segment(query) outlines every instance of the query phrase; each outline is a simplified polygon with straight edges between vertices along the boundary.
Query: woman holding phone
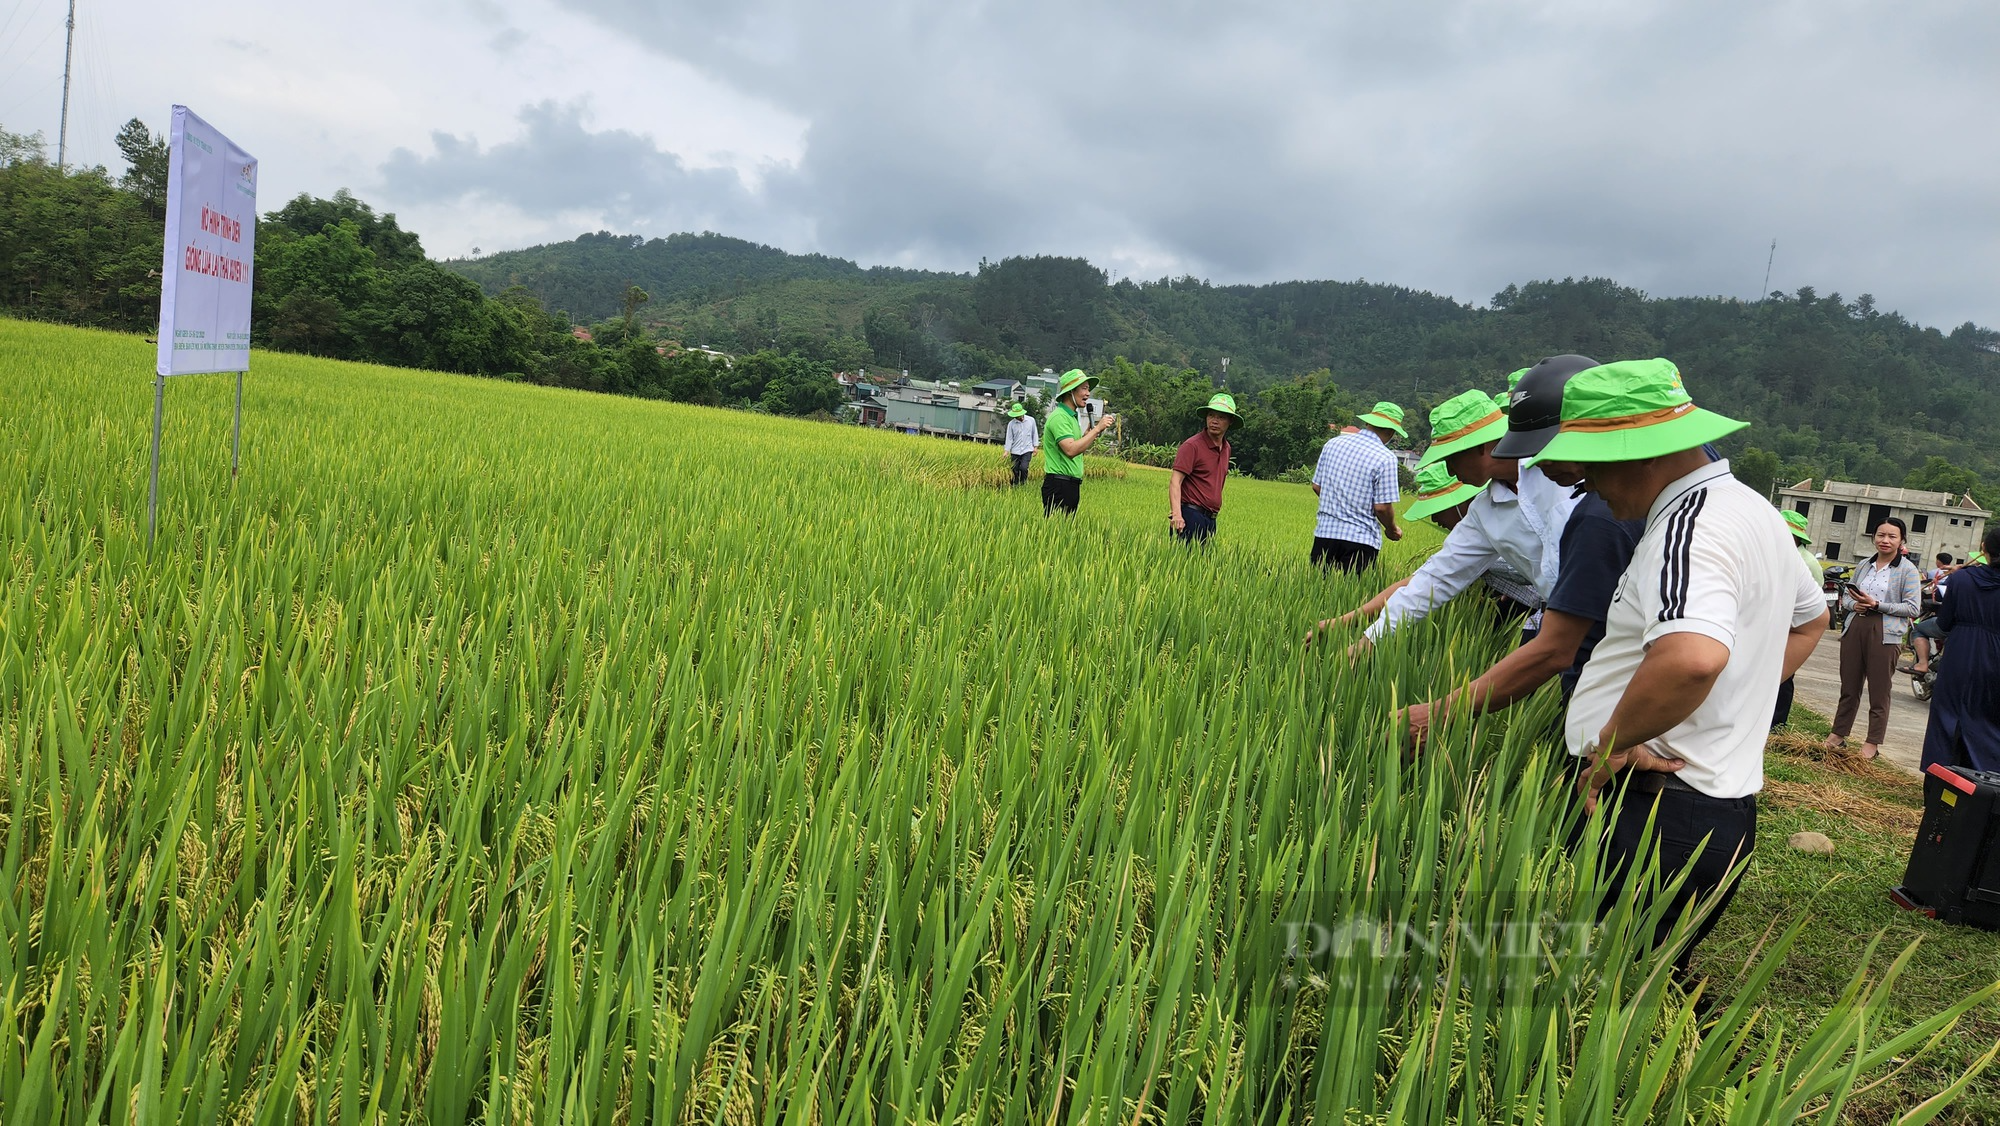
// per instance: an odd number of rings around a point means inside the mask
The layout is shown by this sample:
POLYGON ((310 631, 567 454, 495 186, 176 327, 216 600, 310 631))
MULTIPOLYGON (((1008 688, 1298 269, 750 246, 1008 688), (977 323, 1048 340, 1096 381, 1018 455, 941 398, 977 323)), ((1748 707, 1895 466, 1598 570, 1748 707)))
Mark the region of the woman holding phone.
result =
POLYGON ((1841 608, 1852 611, 1840 638, 1840 699, 1825 745, 1830 749, 1844 746, 1855 722, 1864 683, 1869 697, 1868 729, 1861 756, 1865 760, 1876 759, 1887 728, 1891 686, 1896 660, 1905 633, 1919 611, 1922 576, 1904 556, 1906 528, 1901 518, 1887 517, 1876 527, 1873 540, 1876 554, 1858 567, 1841 589, 1841 608))

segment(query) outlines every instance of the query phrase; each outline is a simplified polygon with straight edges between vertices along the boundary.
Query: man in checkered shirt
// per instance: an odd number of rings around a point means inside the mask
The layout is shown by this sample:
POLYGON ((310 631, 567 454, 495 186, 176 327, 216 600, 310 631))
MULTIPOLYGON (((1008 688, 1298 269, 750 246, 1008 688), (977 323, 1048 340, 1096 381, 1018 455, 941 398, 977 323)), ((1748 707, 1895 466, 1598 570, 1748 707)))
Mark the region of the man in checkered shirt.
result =
POLYGON ((1402 532, 1396 522, 1394 507, 1400 495, 1396 456, 1386 445, 1390 434, 1408 438, 1401 424, 1403 412, 1399 405, 1383 401, 1357 419, 1358 430, 1329 438, 1322 450, 1311 483, 1319 498, 1311 560, 1323 568, 1337 567, 1350 572, 1364 570, 1374 562, 1385 534, 1391 540, 1400 540, 1402 532))

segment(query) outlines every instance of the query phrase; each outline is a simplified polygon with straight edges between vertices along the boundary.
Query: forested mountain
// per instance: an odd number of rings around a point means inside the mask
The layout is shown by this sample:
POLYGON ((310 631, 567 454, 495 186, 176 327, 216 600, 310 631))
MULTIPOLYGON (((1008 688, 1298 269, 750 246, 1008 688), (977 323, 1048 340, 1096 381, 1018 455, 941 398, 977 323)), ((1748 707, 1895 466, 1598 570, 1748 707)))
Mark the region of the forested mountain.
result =
MULTIPOLYGON (((1269 476, 1309 462, 1327 424, 1381 397, 1409 407, 1419 440, 1426 407, 1466 387, 1500 388, 1507 372, 1551 353, 1577 351, 1605 359, 1665 356, 1678 362, 1699 402, 1755 424, 1725 445, 1742 477, 1760 487, 1813 475, 1973 493, 2000 508, 2000 335, 1969 323, 1945 333, 1882 310, 1865 294, 1852 301, 1806 288, 1751 303, 1715 298, 1655 298, 1600 278, 1510 285, 1483 307, 1383 283, 1315 281, 1217 287, 1193 278, 1116 281, 1082 258, 1010 257, 963 274, 871 267, 705 233, 650 240, 609 233, 471 260, 434 262, 395 220, 342 190, 325 200, 303 194, 262 217, 256 238, 254 341, 260 346, 575 388, 822 416, 842 400, 832 372, 868 366, 961 380, 1082 366, 1101 374, 1137 442, 1173 442, 1191 432, 1223 358, 1247 420, 1238 439, 1239 469, 1269 476), (734 365, 712 364, 696 344, 736 354, 734 365)), ((128 170, 55 168, 41 139, 0 132, 0 312, 146 332, 157 318, 166 145, 134 120, 117 136, 128 170)))
POLYGON ((1389 397, 1419 409, 1469 386, 1497 387, 1507 372, 1547 354, 1574 350, 1603 359, 1665 356, 1678 362, 1700 402, 1755 423, 1730 449, 1757 478, 1828 476, 1947 489, 2000 480, 2000 412, 1989 408, 2000 388, 2000 335, 1969 323, 1944 334, 1879 308, 1868 294, 1851 301, 1807 288, 1753 302, 1719 298, 1655 298, 1605 279, 1563 279, 1507 287, 1484 308, 1387 284, 1324 281, 1217 287, 1193 278, 1111 282, 1080 258, 1008 258, 966 275, 875 269, 817 255, 799 256, 717 235, 679 235, 659 241, 599 234, 448 266, 495 291, 512 283, 583 319, 615 315, 626 285, 654 290, 639 319, 664 335, 732 350, 777 349, 912 369, 913 374, 973 379, 1070 365, 1105 370, 1117 358, 1217 376, 1227 355, 1231 387, 1252 392, 1322 368, 1353 398, 1389 397))
POLYGON ((711 233, 674 235, 653 240, 599 231, 568 242, 445 262, 447 267, 479 283, 491 294, 518 284, 547 304, 585 320, 605 319, 620 313, 629 285, 641 286, 654 302, 703 302, 739 296, 750 290, 778 282, 829 280, 871 287, 954 279, 956 275, 882 267, 863 270, 853 262, 817 255, 791 255, 777 249, 711 233))

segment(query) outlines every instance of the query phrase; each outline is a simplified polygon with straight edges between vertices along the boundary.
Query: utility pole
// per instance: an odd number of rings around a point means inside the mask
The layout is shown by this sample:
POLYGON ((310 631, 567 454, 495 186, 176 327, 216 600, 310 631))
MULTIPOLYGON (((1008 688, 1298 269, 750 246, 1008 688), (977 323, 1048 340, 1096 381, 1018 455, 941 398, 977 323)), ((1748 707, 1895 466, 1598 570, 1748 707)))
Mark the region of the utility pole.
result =
POLYGON ((1759 302, 1765 300, 1769 293, 1769 282, 1772 264, 1774 260, 1777 241, 1774 237, 1771 244, 1770 254, 1767 260, 1767 271, 1764 281, 1764 286, 1759 295, 1759 302))
POLYGON ((66 138, 69 109, 75 18, 76 0, 69 0, 66 30, 65 60, 62 103, 59 131, 59 171, 66 172, 66 138))

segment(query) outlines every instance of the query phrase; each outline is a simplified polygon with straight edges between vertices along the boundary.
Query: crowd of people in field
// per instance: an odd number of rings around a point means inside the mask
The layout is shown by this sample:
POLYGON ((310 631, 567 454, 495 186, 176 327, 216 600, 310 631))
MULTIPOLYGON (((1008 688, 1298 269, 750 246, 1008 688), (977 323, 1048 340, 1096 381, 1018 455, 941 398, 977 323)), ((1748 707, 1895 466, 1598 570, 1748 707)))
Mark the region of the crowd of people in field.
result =
MULTIPOLYGON (((1789 714, 1791 679, 1817 646, 1831 616, 1801 516, 1781 512, 1735 477, 1713 443, 1749 425, 1695 405, 1675 364, 1660 358, 1611 362, 1560 354, 1510 374, 1504 393, 1468 390, 1435 406, 1405 520, 1431 519, 1448 532, 1442 546, 1407 577, 1307 630, 1306 645, 1351 625, 1363 628, 1344 650, 1347 661, 1362 662, 1382 639, 1475 587, 1491 593, 1497 610, 1520 621, 1520 644, 1474 679, 1402 709, 1395 721, 1418 750, 1445 718, 1505 709, 1555 679, 1563 701, 1565 761, 1577 797, 1589 811, 1610 789, 1623 795, 1606 828, 1614 884, 1650 839, 1674 899, 1654 940, 1663 945, 1688 904, 1717 896, 1675 961, 1680 972, 1735 892, 1734 872, 1754 848, 1766 734, 1789 714)), ((1939 595, 1933 638, 1950 631, 1952 655, 1937 677, 1924 762, 2000 770, 2000 575, 1989 561, 2000 545, 2000 528, 1988 529, 1981 554, 1924 577, 1902 558, 1903 527, 1892 518, 1875 531, 1878 554, 1841 588, 1843 697, 1828 744, 1839 747, 1853 726, 1864 681, 1877 696, 1926 587, 1939 595)), ((1408 437, 1399 405, 1383 401, 1325 443, 1311 480, 1318 504, 1310 559, 1321 567, 1366 573, 1386 540, 1400 540, 1398 459, 1390 444, 1408 437)), ((1075 369, 1063 376, 1043 433, 1018 411, 1006 442, 1020 484, 1037 443, 1044 459, 1044 513, 1076 513, 1083 479, 1082 460, 1116 416, 1082 425, 1092 379, 1075 369)), ((1216 393, 1203 410, 1203 428, 1180 445, 1168 482, 1168 520, 1174 535, 1200 545, 1215 533, 1230 461, 1229 430, 1240 418, 1228 393, 1216 393)), ((1865 752, 1882 742, 1874 707, 1865 752)))

